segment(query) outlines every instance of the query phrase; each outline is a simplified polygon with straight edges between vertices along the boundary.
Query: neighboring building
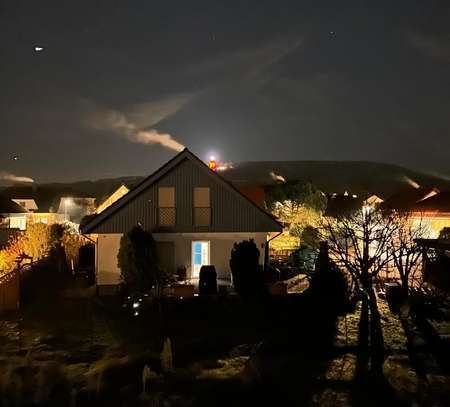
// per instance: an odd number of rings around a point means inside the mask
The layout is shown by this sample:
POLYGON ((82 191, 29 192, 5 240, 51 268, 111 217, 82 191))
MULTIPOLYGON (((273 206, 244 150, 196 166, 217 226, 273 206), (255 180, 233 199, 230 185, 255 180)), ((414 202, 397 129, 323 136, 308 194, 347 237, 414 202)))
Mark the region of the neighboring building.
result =
POLYGON ((174 273, 178 268, 186 268, 188 278, 195 281, 198 277, 201 265, 215 265, 219 279, 231 280, 229 265, 230 254, 234 243, 247 239, 254 239, 261 253, 260 262, 264 262, 264 255, 270 234, 274 232, 281 232, 282 226, 261 208, 251 201, 189 151, 185 149, 162 167, 133 188, 125 195, 81 227, 81 233, 90 235, 96 242, 96 262, 97 284, 106 291, 108 287, 116 287, 120 282, 120 271, 117 265, 117 256, 122 235, 137 225, 141 225, 144 229, 151 231, 156 241, 162 268, 174 273))
POLYGON ((64 215, 56 213, 48 212, 39 212, 35 199, 29 198, 18 198, 11 200, 16 203, 26 210, 25 219, 24 230, 28 225, 36 223, 42 223, 50 225, 52 224, 65 222, 64 215))
POLYGON ((27 224, 42 223, 49 225, 55 224, 58 223, 62 223, 65 221, 64 214, 55 213, 51 212, 36 212, 32 213, 27 213, 26 216, 27 220, 27 224))
POLYGON ((429 234, 426 238, 436 239, 443 228, 450 227, 450 191, 441 191, 437 188, 427 189, 418 188, 414 190, 397 194, 389 198, 384 203, 387 207, 400 210, 405 210, 411 212, 413 220, 420 223, 427 228, 429 234))
POLYGON ((0 198, 0 229, 11 229, 25 231, 30 224, 39 223, 50 224, 61 223, 65 221, 63 214, 47 212, 35 212, 39 209, 34 199, 29 198, 23 199, 22 198, 18 199, 0 198))
POLYGON ((26 215, 27 211, 21 206, 16 203, 10 199, 2 197, 0 197, 0 229, 11 229, 26 230, 26 215))
POLYGON ((31 198, 27 198, 23 199, 19 198, 13 198, 12 201, 13 201, 24 208, 26 211, 30 212, 34 212, 38 210, 38 207, 35 200, 31 198))
POLYGON ((26 210, 8 198, 2 197, 0 195, 0 249, 6 246, 11 236, 18 232, 18 231, 25 230, 26 226, 26 210))
POLYGON ((110 206, 129 192, 129 188, 125 185, 121 185, 120 187, 116 189, 113 193, 100 204, 95 211, 96 215, 102 212, 107 208, 110 206))
POLYGON ((84 216, 89 215, 95 213, 96 207, 96 199, 92 197, 61 197, 57 213, 64 215, 64 220, 79 224, 81 220, 84 216))
POLYGON ((441 230, 445 227, 450 227, 450 191, 446 191, 442 192, 435 188, 430 189, 416 188, 402 191, 384 200, 376 195, 372 195, 365 199, 355 196, 334 194, 328 197, 328 202, 326 215, 335 217, 339 216, 343 216, 366 205, 380 204, 385 207, 395 210, 409 212, 413 221, 419 223, 427 230, 428 234, 427 238, 437 238, 441 230))

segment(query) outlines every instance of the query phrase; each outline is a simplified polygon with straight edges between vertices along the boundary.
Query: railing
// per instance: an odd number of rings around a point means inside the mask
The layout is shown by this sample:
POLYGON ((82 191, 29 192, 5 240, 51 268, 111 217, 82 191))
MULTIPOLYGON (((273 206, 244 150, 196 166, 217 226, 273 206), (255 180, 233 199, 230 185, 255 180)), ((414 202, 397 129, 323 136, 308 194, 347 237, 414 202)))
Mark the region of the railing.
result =
POLYGON ((193 213, 194 217, 194 225, 197 226, 210 226, 211 224, 211 208, 209 207, 194 207, 193 213))
POLYGON ((168 227, 175 226, 176 222, 176 208, 174 207, 159 207, 158 210, 158 222, 159 226, 166 227, 168 227))

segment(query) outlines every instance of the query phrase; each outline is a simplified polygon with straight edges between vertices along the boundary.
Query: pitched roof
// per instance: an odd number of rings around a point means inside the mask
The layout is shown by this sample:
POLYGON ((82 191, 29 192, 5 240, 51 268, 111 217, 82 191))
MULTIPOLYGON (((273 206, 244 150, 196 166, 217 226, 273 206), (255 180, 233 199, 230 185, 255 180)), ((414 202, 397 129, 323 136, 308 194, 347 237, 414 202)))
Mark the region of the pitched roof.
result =
POLYGON ((15 213, 25 213, 28 211, 27 210, 10 199, 5 197, 0 196, 0 213, 4 214, 15 213))
POLYGON ((386 199, 382 206, 392 209, 407 210, 413 210, 421 200, 430 195, 435 189, 425 188, 411 188, 413 189, 404 190, 400 191, 386 199))
POLYGON ((332 195, 328 197, 327 206, 325 212, 325 216, 334 217, 347 216, 351 214, 361 208, 363 204, 363 198, 354 197, 349 195, 332 195))
POLYGON ((422 200, 415 205, 415 209, 420 211, 443 212, 450 213, 450 191, 443 191, 426 199, 422 200))
POLYGON ((283 226, 271 215, 258 206, 243 194, 235 187, 216 172, 212 171, 209 167, 189 150, 186 148, 150 175, 136 185, 125 195, 96 216, 85 220, 80 228, 82 234, 90 233, 94 228, 113 215, 142 192, 151 186, 185 159, 188 159, 196 163, 209 175, 213 177, 225 187, 242 198, 255 208, 262 214, 268 217, 280 230, 283 226))

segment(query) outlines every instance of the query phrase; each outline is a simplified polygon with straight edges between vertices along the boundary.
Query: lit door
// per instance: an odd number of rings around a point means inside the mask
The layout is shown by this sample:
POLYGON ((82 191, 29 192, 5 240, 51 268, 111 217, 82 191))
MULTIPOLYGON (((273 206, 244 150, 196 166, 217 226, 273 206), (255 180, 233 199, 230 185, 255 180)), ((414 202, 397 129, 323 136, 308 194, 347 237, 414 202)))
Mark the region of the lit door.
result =
POLYGON ((198 278, 199 276, 200 268, 204 265, 210 265, 210 241, 192 241, 192 278, 198 278))

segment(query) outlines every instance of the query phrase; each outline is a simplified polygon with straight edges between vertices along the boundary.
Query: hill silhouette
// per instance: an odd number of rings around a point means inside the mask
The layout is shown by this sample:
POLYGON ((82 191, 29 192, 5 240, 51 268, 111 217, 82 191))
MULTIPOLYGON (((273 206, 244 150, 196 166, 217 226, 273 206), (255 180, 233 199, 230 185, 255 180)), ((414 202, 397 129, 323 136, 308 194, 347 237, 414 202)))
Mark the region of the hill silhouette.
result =
MULTIPOLYGON (((297 180, 312 183, 326 193, 345 193, 362 195, 376 194, 384 198, 419 187, 425 189, 437 188, 442 191, 450 189, 450 181, 442 178, 390 164, 360 161, 247 161, 233 164, 234 167, 220 173, 224 177, 238 187, 261 186, 271 185, 276 182, 276 178, 282 177, 287 181, 297 180)), ((67 183, 61 183, 14 185, 0 189, 2 195, 11 198, 35 198, 40 211, 57 210, 60 196, 95 197, 99 203, 123 183, 130 187, 142 180, 145 176, 124 176, 124 177, 67 183)))

